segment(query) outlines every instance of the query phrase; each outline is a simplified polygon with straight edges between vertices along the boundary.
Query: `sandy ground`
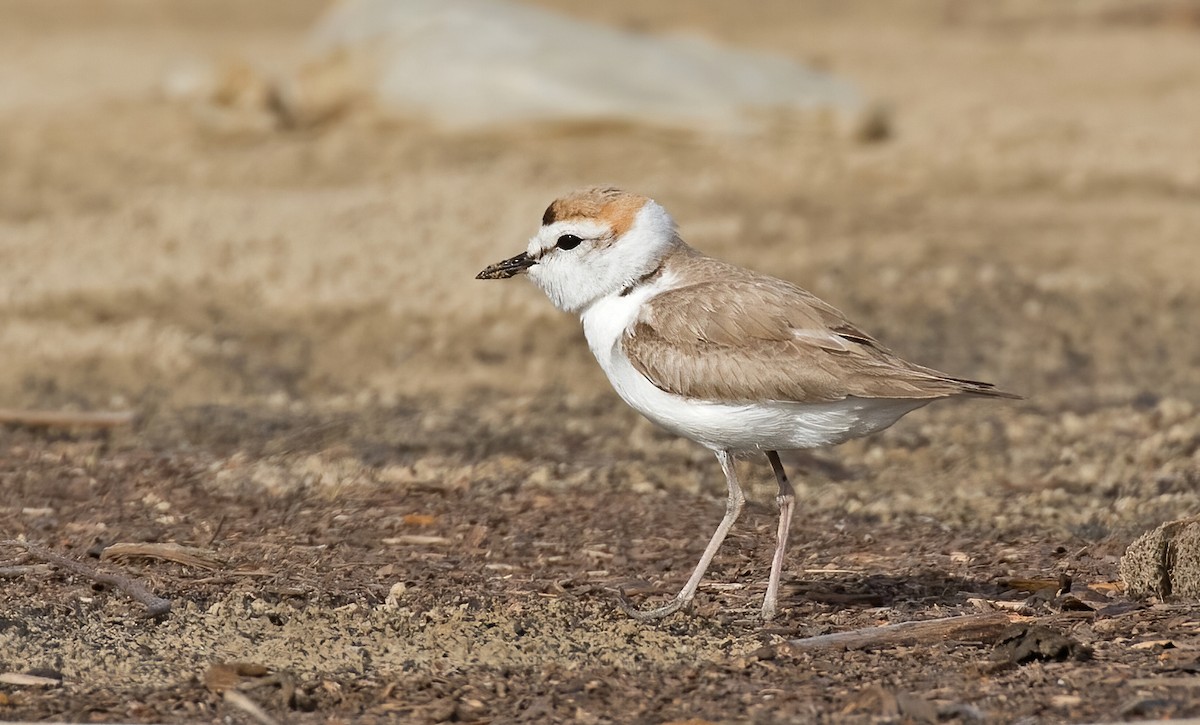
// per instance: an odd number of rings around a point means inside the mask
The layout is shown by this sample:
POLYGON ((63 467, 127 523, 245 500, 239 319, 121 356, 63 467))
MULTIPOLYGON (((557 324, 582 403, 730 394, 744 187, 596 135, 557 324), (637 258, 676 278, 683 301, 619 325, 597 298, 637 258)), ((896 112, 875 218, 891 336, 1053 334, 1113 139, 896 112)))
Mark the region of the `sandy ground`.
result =
MULTIPOLYGON (((1066 721, 1196 715, 1200 607, 1177 602, 1127 603, 1114 585, 1120 553, 1141 530, 1200 510, 1200 242, 1200 33, 1193 3, 996 4, 973 10, 954 3, 763 3, 752 13, 724 2, 549 4, 636 29, 685 30, 818 63, 854 80, 890 107, 892 137, 868 144, 817 124, 734 138, 607 124, 449 135, 358 109, 311 128, 273 130, 252 112, 223 114, 162 98, 162 80, 199 59, 239 58, 268 72, 296 62, 317 2, 4 0, 0 37, 0 408, 133 409, 137 423, 108 433, 0 428, 0 532, 138 579, 175 604, 169 616, 148 620, 120 591, 50 567, 5 576, 0 594, 0 672, 40 672, 62 682, 49 690, 0 683, 0 719, 250 722, 231 688, 286 722, 414 721, 1066 721), (694 612, 645 627, 615 611, 613 589, 660 601, 680 587, 723 509, 719 468, 709 454, 640 420, 611 393, 571 320, 527 284, 474 282, 480 267, 521 250, 547 202, 564 189, 612 182, 654 196, 672 210, 693 246, 806 285, 906 357, 1023 393, 1027 402, 934 405, 870 440, 788 458, 800 500, 780 619, 766 627, 755 621, 774 533, 772 482, 763 460, 744 464, 754 500, 713 566, 694 612), (1066 573, 1088 604, 1038 595, 1022 611, 1093 651, 1089 660, 1011 662, 982 642, 931 643, 797 654, 781 642, 884 623, 978 612, 986 600, 1017 602, 1066 573), (92 558, 113 542, 178 543, 207 551, 208 565, 92 558)), ((11 546, 0 551, 0 566, 34 563, 11 546)))

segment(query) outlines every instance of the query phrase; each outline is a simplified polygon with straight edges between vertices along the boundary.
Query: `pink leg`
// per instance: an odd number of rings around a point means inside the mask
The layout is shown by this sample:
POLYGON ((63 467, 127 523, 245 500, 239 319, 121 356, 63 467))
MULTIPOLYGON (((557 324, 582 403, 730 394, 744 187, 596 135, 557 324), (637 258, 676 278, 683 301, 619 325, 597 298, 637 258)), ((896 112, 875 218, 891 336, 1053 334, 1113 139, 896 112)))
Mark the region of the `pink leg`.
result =
POLYGON ((779 520, 777 534, 777 543, 772 562, 767 590, 762 609, 762 615, 765 622, 771 620, 777 612, 777 602, 781 573, 794 507, 794 491, 776 451, 767 451, 766 454, 776 476, 778 484, 777 502, 779 509, 779 520))
POLYGON ((728 488, 727 505, 725 515, 711 539, 694 571, 683 588, 670 603, 658 608, 644 611, 635 609, 622 593, 620 603, 622 609, 633 618, 643 621, 656 620, 670 615, 690 604, 708 567, 743 508, 745 498, 737 478, 732 454, 725 451, 717 451, 716 455, 725 474, 728 488))

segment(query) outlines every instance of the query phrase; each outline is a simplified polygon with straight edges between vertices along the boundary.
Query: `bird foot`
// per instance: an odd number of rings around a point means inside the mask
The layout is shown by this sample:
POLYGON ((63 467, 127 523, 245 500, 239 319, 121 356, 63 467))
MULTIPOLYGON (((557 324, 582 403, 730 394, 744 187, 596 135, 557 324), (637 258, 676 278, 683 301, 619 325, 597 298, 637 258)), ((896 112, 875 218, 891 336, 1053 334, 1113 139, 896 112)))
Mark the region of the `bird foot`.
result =
POLYGON ((638 621, 647 622, 655 621, 666 617, 690 605, 691 601, 677 597, 664 606, 647 610, 638 609, 626 594, 623 588, 617 590, 617 602, 619 607, 625 614, 638 621))
POLYGON ((770 622, 777 615, 777 609, 774 601, 764 602, 761 613, 762 620, 765 622, 770 622))

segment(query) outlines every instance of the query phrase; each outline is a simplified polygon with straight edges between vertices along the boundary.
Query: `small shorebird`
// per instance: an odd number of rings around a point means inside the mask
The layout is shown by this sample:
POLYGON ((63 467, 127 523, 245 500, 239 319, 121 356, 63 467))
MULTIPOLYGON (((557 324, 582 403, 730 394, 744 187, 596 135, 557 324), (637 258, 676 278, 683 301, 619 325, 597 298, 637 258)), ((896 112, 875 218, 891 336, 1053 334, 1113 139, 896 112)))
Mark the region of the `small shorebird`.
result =
POLYGON ((777 452, 833 445, 886 428, 911 411, 939 399, 961 395, 1019 399, 986 383, 954 377, 901 359, 851 323, 838 310, 791 283, 706 257, 683 242, 669 213, 650 198, 610 188, 578 190, 551 203, 525 252, 485 268, 477 279, 507 278, 524 273, 562 310, 580 315, 588 345, 621 399, 659 426, 713 450, 723 470, 728 489, 725 515, 684 587, 668 605, 645 611, 633 609, 622 595, 623 609, 640 621, 665 617, 690 604, 709 564, 743 508, 744 496, 735 471, 734 455, 764 452, 778 481, 779 525, 762 615, 767 621, 776 614, 780 578, 795 497, 777 452))

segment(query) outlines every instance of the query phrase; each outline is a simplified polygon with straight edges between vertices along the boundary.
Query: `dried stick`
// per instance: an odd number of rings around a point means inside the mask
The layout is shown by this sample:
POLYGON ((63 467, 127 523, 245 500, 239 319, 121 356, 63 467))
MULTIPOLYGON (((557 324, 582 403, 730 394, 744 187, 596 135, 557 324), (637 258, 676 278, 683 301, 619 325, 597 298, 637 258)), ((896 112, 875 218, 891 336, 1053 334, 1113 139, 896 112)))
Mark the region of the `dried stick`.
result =
POLYGON ((0 409, 0 424, 16 424, 37 427, 66 427, 111 428, 130 424, 136 415, 131 411, 74 412, 64 411, 0 409))
POLYGON ((241 710, 263 725, 279 725, 279 721, 271 716, 260 706, 244 694, 234 689, 229 689, 224 692, 224 700, 229 704, 241 710))
POLYGON ((219 569, 222 565, 212 557, 213 552, 195 547, 190 547, 172 543, 132 542, 134 543, 114 543, 104 548, 100 553, 100 561, 139 557, 164 560, 211 571, 219 569))
POLYGON ((146 607, 146 617, 154 617, 164 615, 170 612, 172 605, 169 600, 158 597, 148 590, 138 581, 121 575, 99 571, 73 559, 67 558, 28 542, 10 539, 0 541, 0 545, 6 545, 23 547, 33 557, 47 563, 59 566, 78 575, 91 579, 99 583, 116 587, 132 598, 146 607))
POLYGON ((24 576, 31 573, 42 573, 49 571, 50 567, 45 564, 37 564, 35 565, 17 565, 0 567, 0 578, 16 578, 24 576))
POLYGON ((1013 621, 1007 613, 996 612, 920 621, 906 622, 792 640, 785 644, 784 648, 793 652, 808 652, 829 649, 861 649, 873 647, 925 644, 954 640, 988 642, 996 639, 1013 621))

